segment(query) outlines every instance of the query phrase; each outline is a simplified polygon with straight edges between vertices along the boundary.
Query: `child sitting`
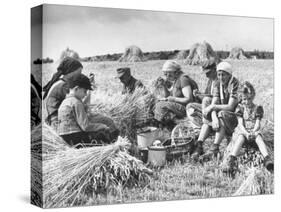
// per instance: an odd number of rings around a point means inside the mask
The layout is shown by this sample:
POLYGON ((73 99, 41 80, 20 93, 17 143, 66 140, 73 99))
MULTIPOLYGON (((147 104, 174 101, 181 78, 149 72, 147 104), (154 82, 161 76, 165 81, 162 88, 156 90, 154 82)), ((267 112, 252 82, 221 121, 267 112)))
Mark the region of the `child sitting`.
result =
POLYGON ((250 83, 246 81, 242 86, 242 90, 240 92, 241 102, 236 109, 236 112, 238 120, 238 125, 233 135, 233 138, 235 142, 227 162, 226 167, 223 168, 223 172, 228 173, 234 173, 237 168, 237 156, 244 142, 248 142, 248 144, 255 142, 264 158, 264 166, 268 171, 273 172, 274 166, 273 162, 270 157, 266 146, 264 142, 263 137, 260 131, 261 120, 263 117, 263 107, 257 105, 252 102, 255 96, 255 92, 254 88, 250 83))
POLYGON ((69 92, 66 97, 61 104, 58 110, 58 133, 69 145, 74 146, 78 144, 87 144, 92 143, 92 139, 101 140, 107 143, 111 141, 110 134, 110 130, 108 126, 104 124, 100 123, 90 123, 88 115, 86 109, 86 105, 82 102, 83 98, 87 96, 87 91, 92 90, 91 85, 89 78, 82 74, 80 74, 68 82, 69 92))

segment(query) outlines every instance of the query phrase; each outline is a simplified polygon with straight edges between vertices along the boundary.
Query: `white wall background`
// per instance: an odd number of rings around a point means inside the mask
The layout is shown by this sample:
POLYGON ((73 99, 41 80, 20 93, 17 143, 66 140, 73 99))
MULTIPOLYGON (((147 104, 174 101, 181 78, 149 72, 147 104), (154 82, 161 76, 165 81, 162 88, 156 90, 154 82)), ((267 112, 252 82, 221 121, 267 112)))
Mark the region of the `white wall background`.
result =
MULTIPOLYGON (((1 37, 0 94, 1 101, 0 106, 0 122, 1 126, 0 135, 0 163, 1 167, 0 178, 0 211, 34 211, 39 209, 29 204, 30 168, 30 151, 29 114, 30 42, 30 7, 43 3, 43 1, 29 0, 30 1, 11 0, 1 2, 1 10, 0 15, 1 37)), ((147 0, 114 0, 109 0, 105 1, 101 0, 92 1, 74 0, 45 0, 44 3, 50 3, 121 8, 187 12, 232 15, 266 17, 275 17, 275 112, 276 123, 275 154, 276 171, 275 174, 276 183, 275 187, 276 191, 275 195, 247 197, 181 201, 165 202, 158 202, 146 204, 134 204, 77 208, 67 209, 71 211, 91 211, 95 210, 108 212, 113 210, 126 212, 133 211, 137 212, 150 211, 223 211, 276 211, 280 201, 280 152, 281 154, 280 146, 280 107, 278 108, 280 101, 280 45, 280 40, 281 36, 280 31, 280 24, 281 18, 278 1, 270 0, 265 1, 259 0, 254 1, 236 0, 230 1, 216 0, 208 1, 198 0, 194 1, 182 0, 165 1, 147 0)), ((60 212, 66 209, 59 209, 60 212)))

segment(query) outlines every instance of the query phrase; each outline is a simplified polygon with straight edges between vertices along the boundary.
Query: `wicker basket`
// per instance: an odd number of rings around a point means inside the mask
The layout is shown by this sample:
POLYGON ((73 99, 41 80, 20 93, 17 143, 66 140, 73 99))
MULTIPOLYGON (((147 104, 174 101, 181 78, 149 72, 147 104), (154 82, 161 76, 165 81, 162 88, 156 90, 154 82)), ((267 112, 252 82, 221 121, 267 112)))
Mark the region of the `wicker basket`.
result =
POLYGON ((166 140, 163 144, 166 148, 167 152, 167 160, 172 160, 183 156, 183 155, 187 154, 192 151, 194 143, 195 137, 195 135, 191 133, 190 126, 188 126, 182 123, 180 123, 173 129, 171 134, 171 138, 166 140))

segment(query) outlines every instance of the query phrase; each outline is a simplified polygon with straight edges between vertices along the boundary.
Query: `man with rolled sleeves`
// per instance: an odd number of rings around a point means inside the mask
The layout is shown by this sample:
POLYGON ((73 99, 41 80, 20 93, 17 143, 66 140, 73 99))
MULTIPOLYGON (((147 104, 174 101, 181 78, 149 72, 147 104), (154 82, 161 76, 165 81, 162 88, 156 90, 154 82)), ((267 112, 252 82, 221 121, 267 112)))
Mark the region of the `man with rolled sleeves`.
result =
POLYGON ((188 119, 195 125, 193 126, 200 129, 203 123, 202 120, 202 111, 205 107, 211 103, 214 87, 217 80, 216 61, 215 59, 211 59, 201 64, 202 72, 202 74, 204 74, 208 80, 207 85, 203 94, 200 94, 198 90, 196 90, 193 95, 200 99, 202 103, 193 102, 188 104, 186 107, 186 111, 188 119))

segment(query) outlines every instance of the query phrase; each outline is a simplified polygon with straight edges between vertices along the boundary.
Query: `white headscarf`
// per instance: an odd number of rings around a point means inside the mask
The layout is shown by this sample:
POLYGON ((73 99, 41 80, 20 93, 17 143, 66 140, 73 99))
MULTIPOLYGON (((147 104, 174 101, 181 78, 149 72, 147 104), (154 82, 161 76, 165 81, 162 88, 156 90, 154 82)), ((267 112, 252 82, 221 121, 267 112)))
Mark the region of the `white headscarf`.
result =
MULTIPOLYGON (((232 80, 233 79, 232 72, 232 68, 231 64, 230 64, 227 62, 222 62, 218 64, 217 67, 217 71, 224 71, 230 74, 231 76, 231 80, 230 78, 228 85, 232 80)), ((220 83, 220 95, 221 103, 223 104, 225 98, 224 97, 223 86, 221 81, 220 83)))
POLYGON ((162 71, 165 72, 172 72, 179 71, 181 70, 181 66, 175 61, 173 60, 169 60, 165 62, 162 68, 162 71))

